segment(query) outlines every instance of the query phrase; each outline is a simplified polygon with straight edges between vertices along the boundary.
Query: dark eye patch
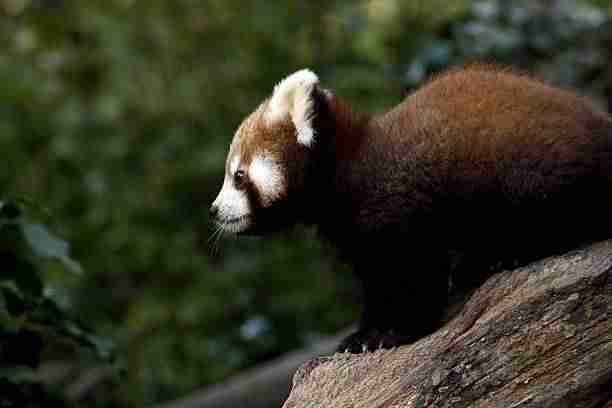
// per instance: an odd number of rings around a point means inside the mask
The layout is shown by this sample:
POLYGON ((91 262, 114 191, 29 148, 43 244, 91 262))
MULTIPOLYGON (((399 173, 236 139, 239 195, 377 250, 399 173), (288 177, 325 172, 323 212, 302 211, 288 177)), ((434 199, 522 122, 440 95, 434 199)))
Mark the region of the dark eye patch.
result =
POLYGON ((246 173, 242 170, 237 170, 234 175, 234 183, 236 188, 240 188, 244 185, 246 178, 246 173))

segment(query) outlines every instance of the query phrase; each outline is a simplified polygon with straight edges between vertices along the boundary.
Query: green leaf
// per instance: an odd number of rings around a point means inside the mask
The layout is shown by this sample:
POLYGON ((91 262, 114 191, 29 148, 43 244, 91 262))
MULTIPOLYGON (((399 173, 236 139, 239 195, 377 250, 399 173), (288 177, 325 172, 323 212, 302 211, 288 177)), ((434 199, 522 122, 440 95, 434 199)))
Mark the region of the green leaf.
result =
POLYGON ((95 335, 89 330, 85 328, 76 321, 66 319, 63 323, 63 329, 59 332, 76 341, 83 346, 94 350, 99 357, 103 359, 111 359, 115 346, 113 340, 107 337, 95 335))
POLYGON ((26 240, 36 254, 41 257, 57 259, 61 261, 68 270, 76 274, 82 274, 82 269, 80 264, 69 256, 69 244, 63 240, 58 238, 53 235, 43 226, 39 224, 34 224, 24 223, 21 227, 26 240))
POLYGON ((32 321, 45 326, 54 331, 60 336, 78 343, 81 346, 90 349, 96 353, 100 358, 108 360, 113 356, 115 345, 113 339, 103 336, 99 336, 95 334, 87 327, 77 320, 70 317, 57 302, 56 300, 46 294, 44 299, 30 315, 32 321))
POLYGON ((115 348, 115 343, 110 337, 92 334, 88 335, 89 340, 93 346, 98 356, 102 359, 108 360, 113 356, 115 348))
POLYGON ((54 327, 60 324, 65 318, 64 313, 58 305, 53 300, 49 298, 45 298, 36 309, 32 312, 31 317, 32 320, 38 323, 54 327))
POLYGON ((22 228, 25 238, 32 248, 39 256, 57 258, 68 256, 69 245, 64 241, 51 235, 45 227, 39 224, 33 224, 23 223, 22 228))

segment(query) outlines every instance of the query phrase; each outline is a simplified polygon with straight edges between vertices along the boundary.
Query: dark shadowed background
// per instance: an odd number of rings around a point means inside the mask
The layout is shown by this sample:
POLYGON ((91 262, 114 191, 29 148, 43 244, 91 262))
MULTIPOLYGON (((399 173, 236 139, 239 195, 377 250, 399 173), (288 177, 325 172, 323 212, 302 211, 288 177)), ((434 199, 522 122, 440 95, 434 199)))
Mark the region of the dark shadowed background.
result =
POLYGON ((13 238, 0 240, 0 260, 11 259, 0 281, 0 403, 10 397, 44 401, 52 397, 56 406, 138 407, 177 398, 197 388, 216 383, 248 367, 333 334, 356 319, 358 291, 346 268, 317 240, 314 231, 302 228, 265 238, 213 239, 206 212, 222 181, 226 151, 235 129, 285 75, 306 66, 316 71, 322 82, 360 110, 384 111, 430 75, 458 62, 485 61, 515 65, 557 85, 577 89, 609 111, 612 107, 612 1, 511 1, 421 0, 300 1, 186 0, 0 0, 0 210, 0 235, 16 222, 8 202, 18 208, 21 231, 13 238), (45 288, 25 283, 11 254, 19 238, 32 246, 16 257, 31 263, 45 288), (30 310, 49 312, 47 301, 76 321, 74 328, 56 316, 42 321, 30 310), (70 259, 54 236, 46 236, 39 224, 71 244, 70 259), (30 356, 36 350, 35 362, 7 358, 22 353, 30 356))

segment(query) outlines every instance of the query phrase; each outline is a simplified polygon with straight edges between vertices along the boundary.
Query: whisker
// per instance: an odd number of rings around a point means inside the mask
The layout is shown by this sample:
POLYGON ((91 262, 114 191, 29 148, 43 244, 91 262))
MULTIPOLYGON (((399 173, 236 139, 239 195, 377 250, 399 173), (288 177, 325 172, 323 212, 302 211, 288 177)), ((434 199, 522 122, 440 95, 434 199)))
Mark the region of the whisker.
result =
POLYGON ((220 245, 219 245, 224 232, 224 226, 223 224, 219 224, 216 230, 211 237, 212 242, 211 249, 211 254, 212 256, 216 256, 219 252, 220 245))
POLYGON ((219 224, 215 224, 214 229, 209 238, 207 241, 207 244, 211 244, 211 243, 214 239, 216 235, 220 230, 223 227, 219 224))
POLYGON ((222 228, 222 224, 215 224, 214 229, 209 238, 207 242, 211 256, 215 256, 215 248, 217 240, 222 228))

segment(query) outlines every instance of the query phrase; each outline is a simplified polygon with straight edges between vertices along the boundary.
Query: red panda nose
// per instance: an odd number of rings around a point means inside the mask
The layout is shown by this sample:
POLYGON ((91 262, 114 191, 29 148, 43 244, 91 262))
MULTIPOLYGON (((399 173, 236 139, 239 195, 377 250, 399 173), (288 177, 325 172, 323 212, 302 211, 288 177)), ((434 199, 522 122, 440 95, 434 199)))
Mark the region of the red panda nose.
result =
POLYGON ((210 208, 209 210, 209 214, 210 218, 214 218, 217 216, 219 209, 214 203, 210 208))

